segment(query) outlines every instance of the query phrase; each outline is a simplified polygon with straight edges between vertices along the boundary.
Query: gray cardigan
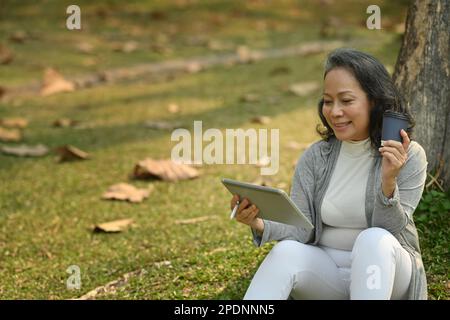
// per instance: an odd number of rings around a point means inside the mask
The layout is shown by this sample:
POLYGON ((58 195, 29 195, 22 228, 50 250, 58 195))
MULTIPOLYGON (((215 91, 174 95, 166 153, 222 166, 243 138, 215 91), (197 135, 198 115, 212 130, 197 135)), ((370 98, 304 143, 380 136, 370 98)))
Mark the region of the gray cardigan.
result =
MULTIPOLYGON (((378 151, 370 150, 375 158, 374 165, 370 171, 366 189, 365 213, 367 221, 369 227, 379 227, 385 229, 394 235, 411 256, 413 267, 412 277, 409 289, 408 300, 427 299, 427 285, 425 272, 420 251, 418 235, 412 216, 421 198, 426 180, 428 163, 424 149, 415 141, 411 141, 408 151, 408 158, 404 166, 400 171, 392 198, 388 198, 383 194, 381 186, 381 168, 382 158, 378 151)), ((297 164, 292 182, 291 198, 304 214, 308 217, 315 227, 312 231, 272 221, 264 220, 264 232, 260 238, 252 228, 254 244, 259 247, 269 241, 294 240, 304 243, 318 244, 322 232, 321 211, 321 205, 332 175, 339 153, 342 142, 333 136, 328 141, 322 140, 316 142, 304 151, 297 164)))

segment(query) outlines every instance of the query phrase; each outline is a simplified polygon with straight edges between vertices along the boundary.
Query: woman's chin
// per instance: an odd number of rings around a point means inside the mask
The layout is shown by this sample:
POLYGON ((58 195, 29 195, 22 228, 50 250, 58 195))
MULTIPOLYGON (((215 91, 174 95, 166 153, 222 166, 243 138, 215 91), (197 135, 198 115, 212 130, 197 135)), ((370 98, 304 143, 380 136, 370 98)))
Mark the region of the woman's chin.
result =
POLYGON ((345 140, 349 140, 351 137, 351 135, 340 133, 335 133, 335 137, 339 140, 343 141, 345 140))
POLYGON ((345 141, 355 140, 359 140, 360 139, 355 139, 355 135, 353 134, 335 133, 335 135, 338 140, 345 141))

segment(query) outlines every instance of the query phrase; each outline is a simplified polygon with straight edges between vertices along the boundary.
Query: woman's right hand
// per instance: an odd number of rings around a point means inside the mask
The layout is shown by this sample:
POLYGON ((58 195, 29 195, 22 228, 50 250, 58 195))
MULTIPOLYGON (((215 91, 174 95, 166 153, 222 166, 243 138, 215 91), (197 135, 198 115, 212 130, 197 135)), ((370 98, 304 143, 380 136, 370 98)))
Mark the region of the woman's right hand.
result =
MULTIPOLYGON (((240 203, 237 210, 235 218, 239 222, 248 225, 257 231, 257 233, 262 234, 264 229, 264 224, 262 219, 258 217, 259 209, 246 198, 244 198, 240 203)), ((236 203, 239 199, 239 195, 234 195, 231 201, 231 211, 235 207, 236 203)))

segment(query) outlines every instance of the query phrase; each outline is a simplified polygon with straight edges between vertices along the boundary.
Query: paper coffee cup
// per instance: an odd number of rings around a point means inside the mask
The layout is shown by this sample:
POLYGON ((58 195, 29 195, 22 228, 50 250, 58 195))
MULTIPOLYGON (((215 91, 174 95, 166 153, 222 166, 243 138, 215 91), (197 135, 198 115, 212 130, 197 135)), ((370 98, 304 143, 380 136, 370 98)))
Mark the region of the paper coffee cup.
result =
POLYGON ((400 133, 402 129, 406 130, 409 126, 409 121, 408 117, 404 114, 389 110, 383 113, 383 118, 381 144, 383 146, 385 141, 389 140, 393 140, 398 141, 402 143, 402 138, 400 133))

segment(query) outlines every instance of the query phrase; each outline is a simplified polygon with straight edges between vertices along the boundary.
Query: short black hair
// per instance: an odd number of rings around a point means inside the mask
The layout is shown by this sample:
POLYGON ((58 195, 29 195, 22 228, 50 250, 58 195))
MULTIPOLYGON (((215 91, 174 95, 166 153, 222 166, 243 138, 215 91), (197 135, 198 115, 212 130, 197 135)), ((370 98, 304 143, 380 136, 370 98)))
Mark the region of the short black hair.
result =
MULTIPOLYGON (((324 80, 328 72, 336 68, 343 68, 350 72, 357 80, 367 96, 369 101, 373 107, 370 114, 369 127, 369 136, 371 141, 371 145, 376 151, 381 145, 381 138, 383 115, 384 111, 391 110, 405 114, 409 120, 409 125, 406 131, 412 140, 413 128, 415 125, 415 121, 410 112, 402 97, 385 67, 375 58, 369 54, 348 48, 340 48, 331 52, 328 56, 325 64, 324 73, 324 80)), ((322 112, 324 101, 323 97, 319 100, 318 107, 318 113, 324 128, 319 123, 316 127, 316 130, 322 138, 326 141, 335 134, 328 124, 322 112)))

